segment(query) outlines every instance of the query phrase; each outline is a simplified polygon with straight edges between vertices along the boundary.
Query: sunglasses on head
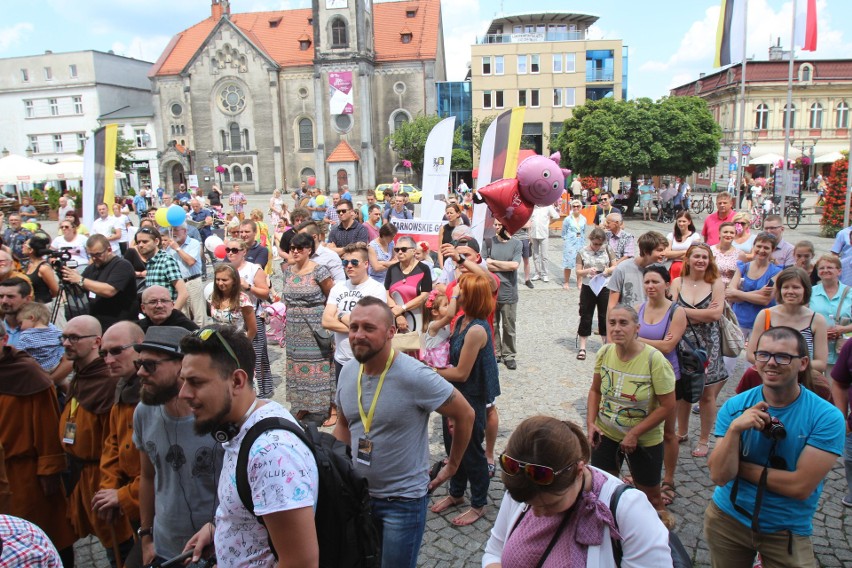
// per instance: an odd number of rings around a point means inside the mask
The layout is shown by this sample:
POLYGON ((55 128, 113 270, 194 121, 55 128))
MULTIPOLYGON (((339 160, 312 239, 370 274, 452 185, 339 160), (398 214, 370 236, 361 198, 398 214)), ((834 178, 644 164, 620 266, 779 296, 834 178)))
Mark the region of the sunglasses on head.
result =
POLYGON ((226 247, 225 249, 226 253, 235 254, 236 254, 242 251, 242 249, 240 248, 232 248, 226 247))
POLYGON ((228 354, 237 365, 237 369, 241 368, 240 362, 235 353, 227 341, 218 330, 210 328, 202 328, 192 333, 191 335, 199 338, 204 342, 208 341, 211 337, 215 337, 224 348, 228 354))
POLYGON ((127 349, 133 347, 133 343, 120 346, 114 347, 107 349, 102 349, 98 351, 98 355, 102 358, 106 357, 108 355, 117 356, 127 349))
POLYGON ((405 253, 412 249, 410 248, 412 247, 406 247, 402 246, 404 247, 396 247, 394 248, 394 252, 399 253, 405 253))
POLYGON ((501 468, 507 475, 512 476, 518 475, 523 471, 528 478, 534 483, 538 485, 548 485, 552 484, 557 476, 574 468, 577 464, 577 462, 572 463, 562 469, 555 471, 551 467, 524 462, 511 457, 504 453, 499 456, 499 463, 501 468))
POLYGON ((344 259, 340 261, 345 268, 351 264, 353 267, 357 267, 360 265, 361 261, 358 259, 344 259))

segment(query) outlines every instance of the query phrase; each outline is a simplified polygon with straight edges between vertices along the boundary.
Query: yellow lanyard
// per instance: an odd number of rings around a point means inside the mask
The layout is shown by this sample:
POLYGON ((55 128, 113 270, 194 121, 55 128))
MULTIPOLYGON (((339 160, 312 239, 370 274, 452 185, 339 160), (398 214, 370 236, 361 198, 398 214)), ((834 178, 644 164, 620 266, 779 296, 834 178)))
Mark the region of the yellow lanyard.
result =
POLYGON ((69 414, 69 418, 68 421, 70 422, 74 422, 77 409, 79 405, 79 404, 76 398, 72 398, 70 402, 71 409, 69 414))
POLYGON ((376 391, 369 409, 369 413, 365 414, 361 399, 362 393, 361 379, 364 371, 364 364, 360 365, 357 384, 358 406, 360 418, 364 426, 365 435, 369 433, 379 396, 387 373, 392 363, 395 353, 392 348, 385 366, 384 370, 380 376, 376 391))

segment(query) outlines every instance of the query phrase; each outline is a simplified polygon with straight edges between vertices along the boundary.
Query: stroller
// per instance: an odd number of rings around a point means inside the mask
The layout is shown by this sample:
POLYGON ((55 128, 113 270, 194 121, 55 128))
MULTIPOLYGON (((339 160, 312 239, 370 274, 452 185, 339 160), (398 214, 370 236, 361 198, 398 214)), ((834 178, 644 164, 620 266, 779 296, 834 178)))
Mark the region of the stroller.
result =
POLYGON ((674 202, 674 200, 678 193, 677 187, 669 186, 660 193, 658 205, 658 221, 668 225, 674 221, 676 212, 674 202))

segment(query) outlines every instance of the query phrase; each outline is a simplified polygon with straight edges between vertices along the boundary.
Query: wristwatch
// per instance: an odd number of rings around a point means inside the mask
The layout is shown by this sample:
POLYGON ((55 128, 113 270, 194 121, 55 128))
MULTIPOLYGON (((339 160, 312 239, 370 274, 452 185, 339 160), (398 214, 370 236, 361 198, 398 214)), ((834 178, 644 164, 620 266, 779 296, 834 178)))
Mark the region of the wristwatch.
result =
POLYGON ((148 536, 152 536, 153 531, 153 527, 144 528, 140 526, 140 527, 137 531, 137 536, 140 538, 148 536))
POLYGON ((344 316, 344 313, 341 312, 337 314, 337 320, 341 323, 344 316))

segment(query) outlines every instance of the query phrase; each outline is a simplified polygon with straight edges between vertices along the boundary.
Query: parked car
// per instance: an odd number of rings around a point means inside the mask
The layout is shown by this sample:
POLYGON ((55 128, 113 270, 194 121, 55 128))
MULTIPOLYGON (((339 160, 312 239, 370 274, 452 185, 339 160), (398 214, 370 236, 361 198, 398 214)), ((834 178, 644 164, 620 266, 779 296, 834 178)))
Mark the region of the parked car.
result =
MULTIPOLYGON (((401 186, 402 191, 409 195, 410 202, 416 204, 421 202, 422 194, 420 189, 412 184, 402 183, 401 186)), ((390 191, 392 184, 390 183, 384 183, 376 186, 375 190, 375 194, 377 201, 384 201, 384 191, 390 191)))

